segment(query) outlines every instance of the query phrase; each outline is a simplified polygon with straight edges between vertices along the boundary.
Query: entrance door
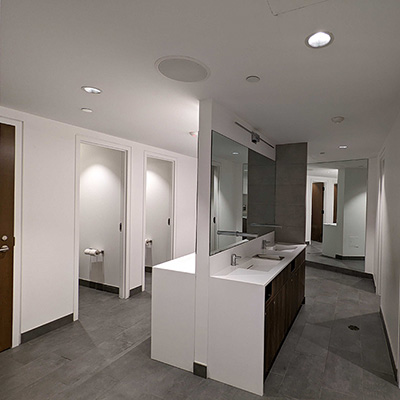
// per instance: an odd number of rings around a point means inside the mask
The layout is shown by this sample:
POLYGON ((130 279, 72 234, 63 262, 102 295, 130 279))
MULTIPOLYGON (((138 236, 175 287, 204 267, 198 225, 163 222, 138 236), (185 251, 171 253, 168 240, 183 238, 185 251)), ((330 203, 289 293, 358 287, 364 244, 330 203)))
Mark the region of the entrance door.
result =
POLYGON ((12 319, 13 297, 13 257, 14 235, 14 174, 15 152, 15 127, 4 124, 0 124, 0 224, 0 352, 12 346, 12 319))
POLYGON ((174 174, 174 163, 170 161, 147 157, 146 185, 146 240, 151 240, 151 246, 149 249, 151 252, 152 265, 156 265, 172 259, 173 239, 173 196, 174 174))
POLYGON ((311 240, 313 241, 322 242, 323 223, 324 205, 324 185, 323 181, 318 183, 313 183, 312 196, 312 221, 311 240))

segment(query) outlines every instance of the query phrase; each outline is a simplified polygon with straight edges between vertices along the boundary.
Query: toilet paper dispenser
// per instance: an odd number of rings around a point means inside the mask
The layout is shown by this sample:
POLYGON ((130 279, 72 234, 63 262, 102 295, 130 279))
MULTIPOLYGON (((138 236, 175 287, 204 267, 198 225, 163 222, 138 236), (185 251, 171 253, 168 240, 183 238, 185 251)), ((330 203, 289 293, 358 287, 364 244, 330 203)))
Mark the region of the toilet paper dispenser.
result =
POLYGON ((84 254, 86 255, 93 256, 97 256, 101 254, 105 255, 104 254, 104 250, 101 250, 93 248, 87 248, 84 250, 84 254))

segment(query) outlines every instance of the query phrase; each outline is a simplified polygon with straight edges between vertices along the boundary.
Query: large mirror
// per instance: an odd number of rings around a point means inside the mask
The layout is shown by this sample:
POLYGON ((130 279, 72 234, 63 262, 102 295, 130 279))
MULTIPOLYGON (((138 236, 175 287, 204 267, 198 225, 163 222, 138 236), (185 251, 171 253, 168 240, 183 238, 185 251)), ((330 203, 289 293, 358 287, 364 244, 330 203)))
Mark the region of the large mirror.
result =
POLYGON ((307 248, 306 260, 311 262, 360 271, 365 271, 366 237, 367 200, 368 186, 368 160, 364 159, 350 160, 308 164, 307 173, 306 239, 310 244, 307 248))
POLYGON ((218 133, 213 131, 212 136, 211 194, 210 233, 210 255, 214 254, 272 231, 275 220, 275 162, 268 158, 218 133))

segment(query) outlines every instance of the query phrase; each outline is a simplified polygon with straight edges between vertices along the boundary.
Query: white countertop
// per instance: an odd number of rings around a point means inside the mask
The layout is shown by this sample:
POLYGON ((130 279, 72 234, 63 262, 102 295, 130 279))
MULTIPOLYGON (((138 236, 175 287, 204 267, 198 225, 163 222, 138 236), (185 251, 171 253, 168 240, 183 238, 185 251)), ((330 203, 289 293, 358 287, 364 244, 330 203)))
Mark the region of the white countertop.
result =
POLYGON ((212 276, 214 278, 223 279, 258 285, 265 286, 269 284, 284 268, 306 248, 306 245, 302 244, 300 245, 293 245, 293 247, 297 247, 292 251, 267 251, 267 254, 269 254, 283 257, 283 259, 277 262, 268 259, 264 259, 256 257, 249 257, 238 260, 238 266, 229 266, 218 273, 212 276), (246 269, 252 266, 252 269, 246 269))
POLYGON ((195 274, 195 253, 191 253, 191 254, 174 259, 157 265, 153 266, 154 269, 159 269, 185 273, 195 274))

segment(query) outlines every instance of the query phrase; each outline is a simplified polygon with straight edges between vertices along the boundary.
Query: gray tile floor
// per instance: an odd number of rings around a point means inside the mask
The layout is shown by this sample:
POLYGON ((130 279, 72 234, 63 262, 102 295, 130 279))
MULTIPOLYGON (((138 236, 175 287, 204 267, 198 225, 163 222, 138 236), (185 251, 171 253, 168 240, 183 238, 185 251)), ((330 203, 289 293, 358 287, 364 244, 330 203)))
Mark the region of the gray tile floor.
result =
POLYGON ((322 243, 313 241, 307 246, 306 253, 306 259, 309 261, 332 266, 364 272, 365 270, 365 260, 342 260, 334 258, 328 257, 322 254, 322 243))
MULTIPOLYGON (((150 321, 151 277, 147 276, 147 291, 127 300, 120 300, 117 296, 87 288, 81 288, 80 297, 81 320, 18 347, 0 354, 0 399, 17 400, 58 400, 75 399, 121 400, 130 399, 157 400, 163 399, 186 400, 256 400, 260 397, 214 381, 201 379, 190 373, 150 360, 150 321)), ((282 399, 400 400, 400 390, 395 386, 381 322, 379 316, 379 299, 373 292, 371 281, 327 271, 308 268, 306 280, 306 303, 301 310, 275 362, 266 382, 265 399, 274 400, 282 399), (350 324, 359 326, 360 331, 352 331, 347 328, 350 324)))

